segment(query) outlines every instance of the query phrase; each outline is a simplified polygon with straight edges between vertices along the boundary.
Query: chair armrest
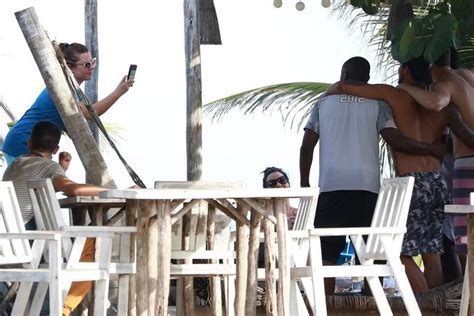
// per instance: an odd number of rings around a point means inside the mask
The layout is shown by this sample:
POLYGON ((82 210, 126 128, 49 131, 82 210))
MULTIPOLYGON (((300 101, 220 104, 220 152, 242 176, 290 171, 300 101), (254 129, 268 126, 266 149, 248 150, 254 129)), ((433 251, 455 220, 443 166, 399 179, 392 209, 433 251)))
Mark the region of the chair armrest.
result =
POLYGON ((49 240, 59 239, 61 234, 60 232, 48 231, 29 231, 29 230, 22 233, 0 233, 0 240, 3 239, 25 239, 32 240, 36 239, 49 240))
POLYGON ((445 205, 444 210, 447 213, 467 214, 474 213, 474 205, 445 205))
POLYGON ((65 230, 66 231, 60 230, 60 236, 65 237, 75 237, 96 238, 113 238, 114 234, 111 232, 104 231, 90 230, 83 231, 75 230, 71 231, 65 230))

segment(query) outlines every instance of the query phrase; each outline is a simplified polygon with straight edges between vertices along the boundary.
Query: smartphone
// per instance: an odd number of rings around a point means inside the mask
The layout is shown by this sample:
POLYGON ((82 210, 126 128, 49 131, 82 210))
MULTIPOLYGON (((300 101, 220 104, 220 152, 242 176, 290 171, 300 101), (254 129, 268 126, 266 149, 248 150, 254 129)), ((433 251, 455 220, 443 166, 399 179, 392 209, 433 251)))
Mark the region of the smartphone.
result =
POLYGON ((134 80, 137 67, 137 65, 133 64, 131 64, 129 68, 127 79, 128 80, 134 80))

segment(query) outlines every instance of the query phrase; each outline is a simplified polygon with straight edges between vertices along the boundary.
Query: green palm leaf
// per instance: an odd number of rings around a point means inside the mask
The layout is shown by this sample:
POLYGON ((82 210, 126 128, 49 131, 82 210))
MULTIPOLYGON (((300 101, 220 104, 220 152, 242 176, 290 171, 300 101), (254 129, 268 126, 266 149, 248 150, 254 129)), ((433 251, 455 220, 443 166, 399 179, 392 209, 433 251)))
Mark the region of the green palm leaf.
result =
POLYGON ((250 114, 258 110, 262 112, 278 112, 285 124, 289 123, 292 128, 296 123, 299 127, 304 122, 310 111, 312 106, 316 101, 327 89, 330 85, 329 83, 311 82, 294 82, 274 85, 258 88, 243 92, 211 102, 203 106, 204 113, 210 114, 213 120, 221 120, 226 113, 235 108, 239 108, 244 114, 250 114))

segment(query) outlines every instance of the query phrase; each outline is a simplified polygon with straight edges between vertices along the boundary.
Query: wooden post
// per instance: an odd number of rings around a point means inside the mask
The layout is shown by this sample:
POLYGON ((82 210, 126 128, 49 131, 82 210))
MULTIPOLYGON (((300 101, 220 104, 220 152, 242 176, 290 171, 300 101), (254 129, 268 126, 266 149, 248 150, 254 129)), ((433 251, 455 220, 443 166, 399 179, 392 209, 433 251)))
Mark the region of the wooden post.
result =
MULTIPOLYGON (((185 47, 186 91, 186 142, 187 164, 187 181, 196 181, 201 179, 202 171, 202 158, 201 154, 202 146, 202 102, 201 71, 200 48, 200 39, 198 21, 198 0, 184 0, 185 47)), ((184 277, 184 285, 185 313, 187 314, 194 309, 194 289, 192 277, 184 277)), ((183 224, 187 225, 186 221, 190 217, 183 217, 183 224)))
POLYGON ((277 222, 278 256, 279 277, 278 288, 278 315, 280 316, 284 315, 289 316, 289 286, 290 278, 289 261, 287 257, 287 220, 286 211, 288 208, 288 201, 278 197, 275 201, 275 214, 277 218, 277 222))
MULTIPOLYGON (((167 316, 168 299, 170 280, 170 270, 171 248, 171 219, 170 200, 157 202, 165 205, 157 207, 159 220, 158 223, 158 237, 157 276, 157 283, 155 316, 167 316)), ((152 311, 149 315, 153 315, 152 311)))
MULTIPOLYGON (((236 287, 235 294, 234 310, 236 316, 245 316, 245 301, 246 297, 245 293, 247 285, 247 270, 249 238, 249 227, 243 223, 237 221, 237 237, 236 235, 237 247, 236 280, 235 288, 236 287)), ((243 208, 239 203, 238 208, 239 212, 245 217, 246 217, 248 210, 243 208)))
MULTIPOLYGON (((94 70, 94 74, 91 79, 85 82, 85 93, 90 102, 94 103, 98 101, 98 84, 100 65, 99 55, 98 40, 98 33, 97 10, 97 0, 85 0, 85 45, 89 50, 92 56, 96 58, 97 62, 96 66, 94 70)), ((88 124, 91 130, 94 138, 97 143, 99 139, 99 133, 97 125, 92 121, 88 124)))
POLYGON ((62 69, 57 59, 55 49, 40 24, 34 8, 31 7, 15 13, 18 22, 52 98, 65 125, 67 131, 75 146, 88 176, 94 184, 104 186, 115 188, 116 186, 108 171, 104 160, 94 140, 85 118, 79 110, 75 99, 68 85, 62 69))
POLYGON ((148 252, 148 241, 147 237, 148 231, 149 217, 151 209, 151 204, 153 201, 144 200, 146 201, 139 201, 139 206, 140 204, 137 220, 137 238, 136 236, 137 250, 136 282, 137 286, 136 289, 137 297, 136 301, 137 311, 137 316, 148 316, 148 272, 147 268, 148 252))
MULTIPOLYGON (((277 312, 276 281, 275 278, 275 225, 269 220, 265 218, 264 221, 265 250, 265 286, 266 306, 266 315, 275 315, 277 312)), ((274 214, 273 200, 270 200, 266 202, 267 204, 267 208, 271 210, 270 214, 274 214)))
MULTIPOLYGON (((222 305, 221 284, 221 280, 220 276, 210 277, 210 285, 211 291, 210 295, 211 301, 211 316, 218 316, 222 315, 222 305)), ((215 240, 215 228, 216 210, 214 206, 208 204, 207 225, 207 250, 214 250, 215 240)), ((211 264, 218 264, 220 260, 216 259, 211 259, 211 264)))
POLYGON ((153 207, 150 216, 152 216, 149 221, 147 239, 148 237, 148 258, 147 262, 148 280, 148 307, 149 315, 154 315, 153 312, 155 308, 155 302, 157 294, 157 283, 158 267, 157 263, 158 253, 158 218, 152 215, 163 211, 158 208, 163 208, 165 203, 159 203, 158 207, 156 206, 157 202, 153 201, 153 207))
POLYGON ((251 216, 250 234, 249 241, 249 247, 248 252, 249 256, 248 260, 246 297, 245 306, 245 316, 256 316, 256 306, 257 284, 258 263, 258 259, 260 227, 261 220, 262 216, 257 211, 252 211, 251 216))
POLYGON ((195 181, 201 179, 202 171, 202 158, 201 154, 202 146, 202 97, 201 74, 200 41, 198 17, 199 4, 197 0, 184 0, 185 45, 186 74, 187 106, 186 142, 187 156, 187 177, 188 181, 195 181))
MULTIPOLYGON (((126 290, 123 295, 128 295, 128 304, 125 304, 123 307, 119 305, 118 311, 129 311, 125 315, 132 316, 137 316, 136 301, 136 293, 137 289, 136 282, 136 273, 131 275, 123 275, 119 276, 119 297, 121 294, 120 290, 125 288, 122 283, 129 281, 129 285, 128 292, 126 290)), ((126 222, 127 226, 137 226, 136 220, 139 204, 137 200, 131 200, 127 201, 126 214, 126 222)), ((124 255, 128 261, 134 260, 136 263, 136 234, 131 234, 129 243, 129 247, 130 251, 128 256, 128 258, 124 252, 124 255)), ((119 303, 126 299, 120 296, 119 303)))

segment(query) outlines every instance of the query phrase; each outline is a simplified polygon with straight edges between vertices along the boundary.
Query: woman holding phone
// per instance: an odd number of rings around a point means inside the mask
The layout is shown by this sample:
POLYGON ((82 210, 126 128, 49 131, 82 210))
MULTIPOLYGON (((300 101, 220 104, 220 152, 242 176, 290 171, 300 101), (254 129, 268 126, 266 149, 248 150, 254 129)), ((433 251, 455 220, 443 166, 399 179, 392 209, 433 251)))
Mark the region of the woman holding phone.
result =
MULTIPOLYGON (((40 94, 33 104, 15 124, 6 136, 2 150, 9 165, 17 157, 28 153, 27 142, 30 136, 33 126, 40 121, 50 121, 55 123, 61 130, 65 130, 64 123, 46 87, 40 94)), ((91 79, 96 65, 96 58, 92 58, 91 54, 86 46, 78 43, 67 44, 62 42, 59 46, 68 65, 76 80, 79 85, 85 81, 91 79)), ((128 80, 126 75, 120 81, 117 87, 108 96, 92 105, 98 115, 105 113, 120 97, 126 93, 133 84, 134 80, 128 80)), ((81 102, 81 109, 86 119, 91 118, 87 109, 81 102)))

